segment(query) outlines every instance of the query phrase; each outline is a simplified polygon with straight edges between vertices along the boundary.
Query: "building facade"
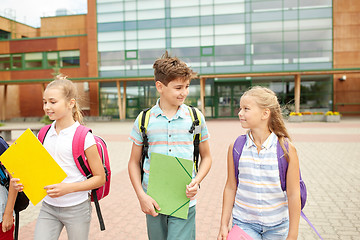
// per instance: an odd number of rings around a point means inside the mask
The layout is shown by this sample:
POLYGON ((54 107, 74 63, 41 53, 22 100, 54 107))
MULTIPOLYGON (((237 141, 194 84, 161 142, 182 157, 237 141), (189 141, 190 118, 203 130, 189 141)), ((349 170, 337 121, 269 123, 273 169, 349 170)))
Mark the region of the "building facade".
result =
MULTIPOLYGON (((332 0, 188 0, 184 1, 168 0, 155 0, 151 1, 141 0, 97 0, 97 10, 99 65, 99 77, 123 76, 128 77, 147 77, 153 74, 152 65, 155 59, 161 56, 165 49, 186 62, 201 75, 228 74, 245 72, 250 73, 259 73, 330 70, 334 68, 334 37, 333 13, 335 9, 332 0)), ((282 104, 292 110, 294 102, 294 74, 287 76, 273 76, 234 78, 212 78, 206 80, 205 95, 206 117, 227 117, 236 116, 240 97, 244 90, 253 85, 262 85, 270 88, 278 94, 282 104)), ((301 76, 301 111, 322 111, 333 110, 334 92, 333 86, 334 78, 332 74, 313 75, 301 76)), ((144 82, 140 81, 127 83, 127 117, 135 117, 138 110, 153 104, 156 98, 156 92, 152 81, 144 82)), ((105 83, 100 87, 102 114, 116 114, 116 89, 114 84, 105 83)), ((200 92, 199 82, 195 80, 191 87, 188 103, 197 106, 199 102, 200 92)))
MULTIPOLYGON (((96 46, 96 30, 94 33, 94 40, 91 40, 91 26, 96 26, 96 20, 91 25, 87 14, 77 15, 47 17, 41 18, 41 28, 35 28, 4 17, 0 17, 0 74, 1 88, 0 95, 3 104, 0 107, 2 115, 2 120, 25 117, 40 117, 44 115, 42 108, 42 94, 46 83, 52 80, 56 74, 62 73, 70 78, 80 78, 97 77, 97 51, 88 46, 96 46)), ((84 110, 87 115, 98 115, 98 82, 75 83, 83 97, 82 105, 84 110)))
POLYGON ((7 100, 5 108, 1 106, 3 118, 41 116, 41 94, 45 85, 57 69, 76 81, 83 94, 86 113, 92 116, 110 116, 122 119, 136 117, 140 110, 153 105, 158 97, 153 80, 153 62, 167 50, 184 61, 199 74, 199 78, 192 81, 187 103, 202 109, 208 118, 237 117, 239 99, 243 92, 251 86, 260 85, 268 87, 276 92, 286 111, 339 111, 343 114, 360 114, 360 1, 354 0, 154 0, 88 0, 88 14, 41 18, 41 28, 33 28, 0 16, 0 97, 7 100))

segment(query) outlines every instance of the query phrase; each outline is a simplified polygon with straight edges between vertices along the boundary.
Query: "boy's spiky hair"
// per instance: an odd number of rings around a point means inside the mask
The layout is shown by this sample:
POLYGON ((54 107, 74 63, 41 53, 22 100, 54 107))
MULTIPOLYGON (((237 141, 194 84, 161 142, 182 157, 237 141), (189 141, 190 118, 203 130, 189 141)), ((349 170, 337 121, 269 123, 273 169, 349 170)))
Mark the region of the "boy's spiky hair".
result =
POLYGON ((159 81, 165 85, 167 86, 169 82, 170 82, 176 79, 180 79, 184 80, 184 81, 193 79, 197 77, 197 73, 195 72, 190 68, 184 62, 180 60, 176 57, 171 57, 168 52, 167 50, 160 58, 156 60, 153 66, 154 70, 154 72, 155 82, 159 81))

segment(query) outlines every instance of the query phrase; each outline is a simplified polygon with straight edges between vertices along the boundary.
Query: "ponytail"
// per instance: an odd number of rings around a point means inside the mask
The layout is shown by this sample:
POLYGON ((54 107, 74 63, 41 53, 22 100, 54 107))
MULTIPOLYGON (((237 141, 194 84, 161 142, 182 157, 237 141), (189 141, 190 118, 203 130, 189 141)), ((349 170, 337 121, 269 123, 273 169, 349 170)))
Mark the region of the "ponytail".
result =
POLYGON ((73 110, 73 118, 76 122, 77 121, 81 124, 83 124, 83 114, 81 108, 80 108, 78 103, 76 99, 75 100, 75 104, 73 110))

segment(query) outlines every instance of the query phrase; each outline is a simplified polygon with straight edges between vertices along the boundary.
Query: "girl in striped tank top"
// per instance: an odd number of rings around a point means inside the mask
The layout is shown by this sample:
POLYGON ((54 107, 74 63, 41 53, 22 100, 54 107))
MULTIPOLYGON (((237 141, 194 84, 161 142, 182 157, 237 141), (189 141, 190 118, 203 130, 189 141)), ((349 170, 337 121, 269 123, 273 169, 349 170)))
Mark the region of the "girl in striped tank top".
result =
POLYGON ((299 178, 299 162, 295 147, 291 142, 283 120, 279 103, 275 93, 271 90, 263 87, 256 86, 244 93, 240 100, 240 107, 239 118, 242 127, 248 129, 246 140, 239 161, 238 185, 235 175, 233 157, 233 143, 228 148, 228 175, 223 195, 223 204, 220 229, 217 240, 225 240, 228 234, 231 215, 233 225, 237 225, 254 239, 297 239, 301 208, 299 178), (287 192, 282 192, 280 181, 276 148, 278 140, 289 163, 287 174, 287 192), (285 148, 284 141, 288 141, 289 149, 285 148))

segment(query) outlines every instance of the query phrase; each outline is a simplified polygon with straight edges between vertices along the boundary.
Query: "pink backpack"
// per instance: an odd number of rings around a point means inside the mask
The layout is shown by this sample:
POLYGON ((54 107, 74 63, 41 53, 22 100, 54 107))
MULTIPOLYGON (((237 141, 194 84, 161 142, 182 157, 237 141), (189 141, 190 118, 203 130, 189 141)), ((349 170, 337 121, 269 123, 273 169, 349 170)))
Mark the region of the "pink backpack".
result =
MULTIPOLYGON (((98 151, 105 171, 106 177, 106 181, 104 185, 97 189, 93 189, 91 192, 91 201, 93 201, 95 205, 100 225, 101 231, 105 230, 105 227, 100 208, 99 201, 100 200, 109 194, 110 188, 110 182, 111 174, 110 165, 106 143, 101 137, 94 135, 95 140, 98 151)), ((72 145, 72 151, 75 163, 81 174, 88 178, 92 177, 92 173, 87 160, 86 159, 84 150, 85 138, 88 132, 92 132, 92 130, 82 125, 79 125, 76 130, 73 140, 72 145)), ((46 125, 40 129, 38 136, 39 142, 43 143, 46 135, 52 125, 46 125)))

